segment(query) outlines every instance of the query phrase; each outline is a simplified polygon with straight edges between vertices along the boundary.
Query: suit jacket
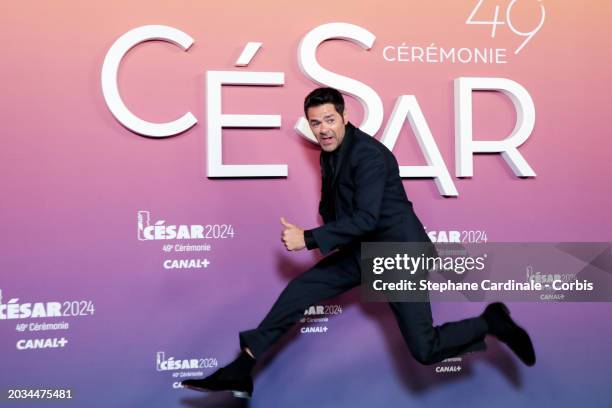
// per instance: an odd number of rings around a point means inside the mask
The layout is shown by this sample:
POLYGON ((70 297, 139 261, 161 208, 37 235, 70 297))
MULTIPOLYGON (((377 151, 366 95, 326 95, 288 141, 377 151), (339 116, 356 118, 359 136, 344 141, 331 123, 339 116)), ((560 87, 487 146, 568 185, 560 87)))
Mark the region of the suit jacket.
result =
POLYGON ((333 178, 325 174, 324 152, 321 153, 322 189, 319 210, 325 224, 306 232, 308 249, 318 247, 324 255, 338 248, 355 245, 359 246, 361 241, 376 242, 431 242, 406 195, 399 172, 399 166, 393 154, 380 142, 348 123, 344 137, 341 144, 333 178))

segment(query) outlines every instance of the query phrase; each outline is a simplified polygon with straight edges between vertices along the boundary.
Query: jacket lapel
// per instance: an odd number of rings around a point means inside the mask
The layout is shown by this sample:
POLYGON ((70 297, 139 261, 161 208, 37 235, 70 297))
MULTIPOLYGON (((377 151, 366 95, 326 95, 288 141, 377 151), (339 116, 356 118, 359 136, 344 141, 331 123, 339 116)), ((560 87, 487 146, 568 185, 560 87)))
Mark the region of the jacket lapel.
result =
POLYGON ((342 147, 339 153, 336 165, 336 168, 332 182, 332 186, 335 186, 339 176, 345 163, 353 144, 354 134, 355 128, 349 121, 346 126, 346 130, 341 146, 342 147))

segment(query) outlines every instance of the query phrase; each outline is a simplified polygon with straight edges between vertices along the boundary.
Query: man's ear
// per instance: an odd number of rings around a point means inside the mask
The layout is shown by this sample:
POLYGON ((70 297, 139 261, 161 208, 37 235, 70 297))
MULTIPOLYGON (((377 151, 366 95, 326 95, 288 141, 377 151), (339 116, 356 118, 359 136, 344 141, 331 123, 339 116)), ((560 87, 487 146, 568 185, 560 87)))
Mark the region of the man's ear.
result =
POLYGON ((345 109, 343 113, 343 121, 345 125, 348 123, 348 113, 346 109, 345 109))

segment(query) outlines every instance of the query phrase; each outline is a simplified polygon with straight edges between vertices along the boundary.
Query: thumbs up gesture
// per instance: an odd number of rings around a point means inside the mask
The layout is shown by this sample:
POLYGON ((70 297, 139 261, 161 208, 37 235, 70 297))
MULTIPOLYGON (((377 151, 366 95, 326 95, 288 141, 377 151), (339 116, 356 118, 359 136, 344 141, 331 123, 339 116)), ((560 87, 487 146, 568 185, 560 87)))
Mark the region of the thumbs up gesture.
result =
POLYGON ((285 246, 287 250, 292 251, 297 251, 305 248, 304 230, 297 226, 286 221, 284 217, 281 217, 280 221, 283 226, 283 229, 281 235, 281 240, 285 246))

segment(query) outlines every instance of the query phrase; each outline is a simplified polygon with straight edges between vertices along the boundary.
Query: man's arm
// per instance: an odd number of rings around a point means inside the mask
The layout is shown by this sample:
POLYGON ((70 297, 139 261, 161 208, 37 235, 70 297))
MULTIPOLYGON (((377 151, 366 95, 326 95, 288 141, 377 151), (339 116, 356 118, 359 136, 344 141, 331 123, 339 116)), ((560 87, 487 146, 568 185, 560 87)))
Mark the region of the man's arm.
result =
POLYGON ((355 208, 351 216, 342 218, 313 229, 305 231, 304 236, 307 248, 311 249, 318 247, 324 255, 340 246, 351 242, 374 230, 378 222, 383 195, 388 173, 387 165, 382 152, 377 149, 363 149, 356 159, 358 164, 355 170, 354 180, 356 188, 354 198, 355 208))

